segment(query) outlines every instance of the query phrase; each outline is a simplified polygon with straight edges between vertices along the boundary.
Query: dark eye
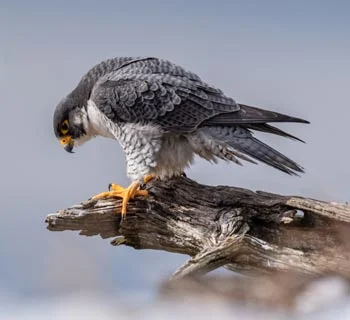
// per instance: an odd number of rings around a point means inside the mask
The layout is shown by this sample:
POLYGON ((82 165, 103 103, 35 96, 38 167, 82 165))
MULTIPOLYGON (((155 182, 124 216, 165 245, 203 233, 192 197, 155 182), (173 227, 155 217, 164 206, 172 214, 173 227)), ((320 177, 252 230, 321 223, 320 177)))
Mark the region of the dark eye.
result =
POLYGON ((67 134, 69 130, 69 124, 68 120, 66 120, 61 124, 61 128, 60 130, 62 134, 67 134))

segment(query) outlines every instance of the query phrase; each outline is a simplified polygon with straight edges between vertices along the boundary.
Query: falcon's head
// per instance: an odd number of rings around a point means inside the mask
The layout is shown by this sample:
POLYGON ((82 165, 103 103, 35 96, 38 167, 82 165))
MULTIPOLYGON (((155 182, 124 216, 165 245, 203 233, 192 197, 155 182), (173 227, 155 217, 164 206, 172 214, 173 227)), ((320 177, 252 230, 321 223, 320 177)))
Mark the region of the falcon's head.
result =
POLYGON ((89 123, 87 113, 85 107, 76 99, 72 97, 68 96, 61 101, 57 106, 54 114, 53 121, 54 131, 56 136, 66 151, 72 153, 73 147, 79 145, 80 145, 91 137, 89 134, 89 123))

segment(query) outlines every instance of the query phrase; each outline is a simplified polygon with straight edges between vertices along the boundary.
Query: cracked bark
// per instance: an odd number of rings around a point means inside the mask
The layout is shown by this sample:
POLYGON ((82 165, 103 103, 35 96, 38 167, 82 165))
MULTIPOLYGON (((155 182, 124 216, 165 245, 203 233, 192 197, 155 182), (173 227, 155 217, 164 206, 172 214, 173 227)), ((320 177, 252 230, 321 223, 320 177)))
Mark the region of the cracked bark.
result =
POLYGON ((267 273, 279 271, 291 271, 314 275, 333 272, 346 276, 350 276, 348 235, 350 216, 350 206, 343 204, 329 203, 300 197, 286 196, 225 186, 209 186, 201 185, 187 178, 182 177, 166 181, 150 182, 147 186, 151 196, 144 198, 137 198, 129 203, 126 219, 122 222, 120 217, 121 201, 116 199, 94 201, 90 200, 47 216, 48 229, 52 231, 75 230, 86 236, 99 235, 103 238, 114 238, 112 245, 126 245, 138 249, 154 249, 186 254, 192 257, 172 275, 173 279, 191 275, 200 275, 223 266, 228 269, 248 274, 267 273))

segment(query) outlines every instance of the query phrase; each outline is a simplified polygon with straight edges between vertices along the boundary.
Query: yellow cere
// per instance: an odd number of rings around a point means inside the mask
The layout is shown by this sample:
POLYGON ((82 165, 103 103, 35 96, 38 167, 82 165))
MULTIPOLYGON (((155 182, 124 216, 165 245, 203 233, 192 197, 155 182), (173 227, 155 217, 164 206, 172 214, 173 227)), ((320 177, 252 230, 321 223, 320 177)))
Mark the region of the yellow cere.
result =
POLYGON ((61 138, 60 137, 60 141, 61 145, 66 145, 70 143, 72 139, 70 136, 65 136, 61 138))

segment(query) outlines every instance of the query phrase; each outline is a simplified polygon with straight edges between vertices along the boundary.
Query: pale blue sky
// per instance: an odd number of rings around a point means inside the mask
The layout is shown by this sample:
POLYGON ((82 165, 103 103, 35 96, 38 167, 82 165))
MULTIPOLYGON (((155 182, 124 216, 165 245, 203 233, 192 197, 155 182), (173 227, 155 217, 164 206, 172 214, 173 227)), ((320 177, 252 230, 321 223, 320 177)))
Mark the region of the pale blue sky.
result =
POLYGON ((7 290, 16 295, 40 295, 61 290, 62 279, 70 271, 71 290, 77 290, 82 281, 87 282, 86 287, 94 290, 109 291, 151 292, 157 283, 177 267, 186 257, 163 253, 110 247, 107 240, 80 237, 77 233, 52 233, 47 231, 43 222, 46 214, 88 198, 92 195, 105 189, 110 182, 127 183, 123 155, 118 145, 113 141, 97 139, 78 149, 74 155, 69 155, 61 149, 52 132, 52 113, 59 100, 70 91, 88 69, 106 57, 151 55, 168 59, 196 72, 206 81, 222 89, 237 101, 279 111, 311 120, 311 125, 286 125, 282 127, 308 141, 306 145, 273 137, 262 137, 268 142, 296 160, 305 167, 307 173, 300 178, 290 177, 264 165, 239 167, 222 163, 215 167, 200 160, 187 174, 200 182, 211 184, 226 184, 287 194, 297 194, 334 201, 349 201, 348 187, 350 178, 348 137, 350 65, 350 3, 345 1, 128 1, 60 1, 55 4, 44 1, 0 1, 0 75, 2 152, 0 189, 2 202, 2 211, 0 217, 0 290, 7 290))

